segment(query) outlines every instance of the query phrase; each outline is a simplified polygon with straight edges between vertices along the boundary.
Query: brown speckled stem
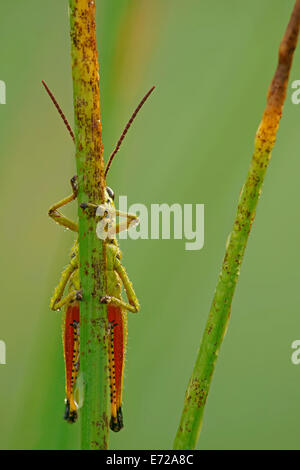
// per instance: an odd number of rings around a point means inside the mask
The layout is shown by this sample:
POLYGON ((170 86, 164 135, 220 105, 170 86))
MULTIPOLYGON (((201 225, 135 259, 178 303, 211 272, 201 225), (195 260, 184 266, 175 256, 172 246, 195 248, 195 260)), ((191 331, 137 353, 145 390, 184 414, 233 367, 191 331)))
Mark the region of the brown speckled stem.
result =
POLYGON ((83 296, 80 306, 80 373, 84 382, 83 405, 81 413, 82 437, 82 449, 108 449, 108 415, 109 389, 108 385, 107 318, 106 306, 100 303, 101 297, 105 295, 105 248, 96 235, 96 221, 94 215, 80 207, 81 203, 91 202, 99 204, 103 202, 104 188, 104 171, 102 137, 100 113, 99 73, 96 37, 95 10, 95 2, 90 0, 69 0, 70 12, 70 25, 73 89, 75 124, 76 162, 79 187, 78 196, 80 268, 80 278, 83 296))
POLYGON ((238 206, 232 231, 229 236, 224 259, 200 348, 191 378, 186 392, 184 406, 173 449, 194 449, 200 433, 203 419, 203 414, 215 366, 221 345, 226 332, 229 320, 232 300, 239 275, 240 269, 248 238, 255 215, 257 205, 265 175, 275 141, 283 106, 285 100, 289 74, 295 49, 297 44, 300 21, 300 0, 296 0, 289 24, 280 45, 278 63, 275 73, 268 92, 267 103, 263 117, 256 134, 254 152, 246 180, 239 197, 238 206))

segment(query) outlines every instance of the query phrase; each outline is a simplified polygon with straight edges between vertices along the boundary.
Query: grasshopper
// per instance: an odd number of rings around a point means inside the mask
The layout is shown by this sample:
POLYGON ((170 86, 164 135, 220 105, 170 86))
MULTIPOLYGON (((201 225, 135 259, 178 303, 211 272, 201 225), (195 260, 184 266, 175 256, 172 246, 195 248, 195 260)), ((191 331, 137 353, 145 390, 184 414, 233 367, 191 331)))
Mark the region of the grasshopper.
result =
MULTIPOLYGON (((100 302, 107 304, 108 322, 109 326, 108 345, 109 371, 111 395, 111 411, 110 428, 117 433, 123 427, 122 404, 123 381, 127 334, 127 311, 137 313, 140 309, 140 305, 130 280, 124 267, 121 262, 121 252, 114 234, 126 230, 133 224, 138 224, 137 215, 121 212, 115 209, 114 202, 114 192, 106 185, 105 194, 105 205, 101 206, 93 201, 81 204, 82 210, 93 210, 95 214, 100 207, 107 216, 107 208, 114 212, 115 216, 127 219, 118 224, 114 224, 112 233, 108 228, 107 236, 104 241, 106 245, 106 260, 107 292, 100 302), (122 300, 122 285, 127 297, 127 301, 122 300)), ((78 415, 78 405, 75 398, 75 390, 80 364, 80 301, 83 295, 80 285, 79 267, 79 246, 78 236, 71 250, 69 263, 62 273, 58 284, 50 301, 50 308, 55 311, 65 308, 62 329, 65 370, 65 408, 64 419, 71 423, 76 422, 78 415)), ((48 214, 55 222, 78 234, 78 224, 63 215, 59 210, 76 199, 78 191, 78 182, 75 175, 71 180, 72 194, 50 207, 48 214)), ((113 160, 121 145, 124 138, 137 114, 154 89, 156 87, 152 87, 141 101, 128 122, 109 159, 105 169, 105 179, 113 160)), ((75 138, 72 130, 60 107, 45 82, 42 82, 46 90, 59 113, 75 144, 75 138)), ((107 226, 113 225, 108 221, 107 226)))

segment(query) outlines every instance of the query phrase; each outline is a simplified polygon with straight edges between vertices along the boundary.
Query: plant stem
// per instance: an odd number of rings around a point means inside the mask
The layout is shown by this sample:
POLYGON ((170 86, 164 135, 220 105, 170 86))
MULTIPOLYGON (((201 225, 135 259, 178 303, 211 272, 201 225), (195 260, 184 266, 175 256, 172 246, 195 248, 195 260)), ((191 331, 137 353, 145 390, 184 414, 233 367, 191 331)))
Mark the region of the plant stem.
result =
POLYGON ((96 223, 94 215, 79 208, 82 202, 104 203, 104 171, 102 137, 102 131, 100 117, 99 73, 96 38, 95 9, 95 2, 90 0, 69 0, 70 12, 70 25, 73 89, 75 122, 76 162, 79 188, 78 195, 80 271, 80 278, 83 297, 80 306, 80 370, 84 384, 84 401, 81 415, 82 433, 82 449, 107 449, 108 443, 108 403, 109 391, 108 387, 107 316, 106 306, 100 304, 100 299, 105 293, 105 248, 103 244, 96 236, 96 223))
POLYGON ((289 24, 280 45, 278 63, 274 76, 269 89, 266 106, 261 123, 256 134, 254 152, 246 180, 240 195, 234 224, 227 243, 226 251, 206 326, 195 366, 186 391, 184 407, 174 444, 174 449, 191 449, 195 448, 201 429, 204 409, 221 344, 225 335, 229 320, 232 300, 249 234, 255 216, 256 208, 267 168, 275 141, 286 93, 289 74, 298 37, 300 21, 300 0, 296 0, 289 24))

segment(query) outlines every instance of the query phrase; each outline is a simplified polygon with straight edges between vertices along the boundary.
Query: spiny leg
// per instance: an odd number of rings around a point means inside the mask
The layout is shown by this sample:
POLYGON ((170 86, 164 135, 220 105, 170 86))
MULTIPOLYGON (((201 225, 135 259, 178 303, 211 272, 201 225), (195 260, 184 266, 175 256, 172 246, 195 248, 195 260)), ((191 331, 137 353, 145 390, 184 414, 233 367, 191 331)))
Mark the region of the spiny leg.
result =
POLYGON ((76 300, 78 301, 82 300, 82 291, 80 290, 73 290, 70 292, 63 298, 55 304, 53 310, 59 310, 64 306, 76 300))
POLYGON ((132 214, 126 213, 117 210, 116 209, 115 214, 113 219, 107 219, 107 239, 110 239, 115 238, 115 235, 124 231, 128 230, 130 227, 135 226, 139 224, 139 219, 136 215, 132 214), (127 219, 116 224, 115 221, 115 217, 122 217, 127 219))
POLYGON ((71 195, 67 197, 55 204, 50 207, 48 214, 54 221, 67 228, 75 232, 78 232, 78 224, 66 217, 57 210, 66 205, 76 199, 78 190, 77 183, 77 178, 75 175, 71 180, 71 184, 73 191, 71 195))
POLYGON ((102 215, 96 214, 100 216, 100 220, 106 219, 105 221, 106 223, 103 229, 107 234, 106 238, 110 239, 114 238, 115 234, 122 232, 129 229, 131 227, 139 224, 139 219, 136 215, 120 211, 114 208, 108 208, 105 204, 99 205, 92 203, 81 203, 81 209, 91 209, 97 212, 99 208, 102 215), (117 224, 115 222, 116 217, 121 217, 127 219, 117 224))
POLYGON ((59 310, 63 306, 75 300, 81 300, 82 296, 82 292, 80 290, 80 285, 77 279, 77 275, 75 276, 73 275, 77 272, 78 274, 78 262, 77 257, 74 257, 65 269, 62 274, 58 285, 55 290, 53 295, 50 301, 50 308, 53 310, 59 310), (75 288, 75 289, 69 292, 66 296, 62 298, 65 288, 70 279, 72 275, 72 282, 75 288))
POLYGON ((80 358, 80 329, 79 325, 80 321, 80 314, 78 301, 68 305, 67 304, 63 327, 63 341, 64 349, 65 371, 65 387, 66 391, 65 408, 65 412, 64 417, 67 421, 72 423, 76 421, 78 415, 77 413, 78 405, 75 399, 74 394, 76 382, 79 370, 80 358))
POLYGON ((116 210, 115 212, 115 216, 113 219, 107 219, 107 239, 111 239, 115 238, 115 235, 122 232, 127 230, 131 227, 135 226, 139 224, 139 219, 136 215, 127 213, 119 212, 121 211, 116 210), (120 221, 122 222, 116 224, 115 221, 115 217, 122 217, 126 218, 126 220, 120 221))
POLYGON ((63 300, 66 307, 63 323, 63 341, 64 349, 65 371, 65 387, 66 391, 65 410, 64 418, 68 421, 72 423, 76 421, 78 414, 77 415, 78 405, 74 396, 76 382, 79 370, 80 360, 80 309, 78 300, 82 299, 80 288, 79 270, 77 268, 70 277, 68 285, 68 294, 63 300))
POLYGON ((123 420, 119 419, 117 403, 117 392, 115 371, 115 367, 114 344, 114 328, 118 325, 114 322, 109 322, 109 343, 108 352, 109 364, 110 386, 111 415, 110 427, 114 432, 118 432, 123 426, 123 420))
POLYGON ((122 265, 120 261, 116 258, 114 268, 118 274, 124 286, 125 291, 128 299, 128 303, 118 298, 111 296, 104 296, 101 300, 102 303, 112 305, 123 308, 133 313, 137 313, 140 309, 140 305, 130 280, 125 269, 122 265))
POLYGON ((116 210, 116 216, 126 218, 126 220, 121 222, 120 223, 116 225, 116 233, 119 233, 123 231, 127 230, 131 227, 139 224, 139 219, 135 214, 125 213, 118 210, 116 210))

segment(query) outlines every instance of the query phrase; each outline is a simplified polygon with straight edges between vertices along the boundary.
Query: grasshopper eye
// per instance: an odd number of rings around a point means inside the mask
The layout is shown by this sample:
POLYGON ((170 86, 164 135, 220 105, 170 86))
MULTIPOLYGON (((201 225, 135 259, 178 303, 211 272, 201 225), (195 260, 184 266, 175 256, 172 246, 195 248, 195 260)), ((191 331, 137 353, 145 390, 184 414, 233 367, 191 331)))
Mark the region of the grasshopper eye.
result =
POLYGON ((109 187, 106 187, 106 190, 109 196, 113 201, 114 199, 114 194, 113 190, 109 187))

